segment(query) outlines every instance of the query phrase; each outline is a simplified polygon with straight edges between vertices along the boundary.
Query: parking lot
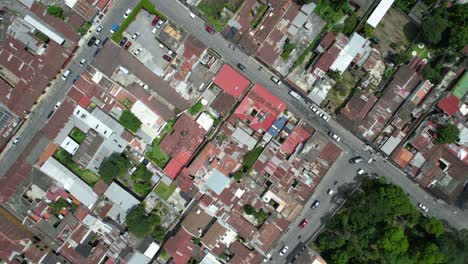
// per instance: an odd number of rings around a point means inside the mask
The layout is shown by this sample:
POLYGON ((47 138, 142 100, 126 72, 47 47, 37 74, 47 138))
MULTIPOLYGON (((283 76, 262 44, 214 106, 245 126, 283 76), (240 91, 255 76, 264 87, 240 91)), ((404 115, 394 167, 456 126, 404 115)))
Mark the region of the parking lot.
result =
POLYGON ((133 54, 140 48, 143 50, 135 57, 140 61, 148 68, 158 76, 162 76, 165 70, 170 63, 165 60, 163 56, 169 54, 169 49, 159 42, 156 37, 167 22, 165 22, 159 29, 151 25, 155 15, 151 15, 142 9, 138 14, 134 20, 123 34, 123 36, 133 43, 127 50, 133 54), (141 34, 133 41, 132 36, 137 32, 141 34), (152 30, 156 28, 155 32, 152 30))

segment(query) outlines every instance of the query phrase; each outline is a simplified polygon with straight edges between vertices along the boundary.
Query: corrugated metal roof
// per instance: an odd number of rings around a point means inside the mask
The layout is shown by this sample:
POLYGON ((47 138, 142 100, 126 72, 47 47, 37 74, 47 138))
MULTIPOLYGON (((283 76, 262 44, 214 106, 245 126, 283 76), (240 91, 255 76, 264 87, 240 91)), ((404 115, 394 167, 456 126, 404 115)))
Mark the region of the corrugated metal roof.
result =
POLYGON ((381 0, 381 2, 379 4, 368 19, 367 22, 370 25, 375 28, 390 8, 395 0, 381 0))

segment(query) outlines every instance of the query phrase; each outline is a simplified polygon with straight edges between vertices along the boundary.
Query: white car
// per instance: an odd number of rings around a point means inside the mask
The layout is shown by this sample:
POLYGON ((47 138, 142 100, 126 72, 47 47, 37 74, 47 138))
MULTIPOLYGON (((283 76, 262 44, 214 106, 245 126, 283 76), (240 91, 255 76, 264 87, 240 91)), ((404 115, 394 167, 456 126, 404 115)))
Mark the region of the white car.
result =
POLYGON ((189 15, 190 17, 194 19, 196 16, 195 14, 191 12, 189 15))
POLYGON ((317 114, 319 110, 314 106, 313 105, 308 109, 312 110, 315 114, 317 114))
POLYGON ((81 59, 79 63, 81 67, 82 66, 85 64, 86 60, 87 59, 82 58, 84 59, 81 59))
POLYGON ((59 108, 61 104, 60 100, 59 102, 57 102, 55 106, 55 110, 59 108))
POLYGON ((96 39, 95 43, 93 44, 97 47, 100 45, 101 41, 100 39, 96 39))
POLYGON ((320 114, 322 115, 319 115, 323 120, 328 121, 329 119, 329 118, 326 114, 322 113, 320 114))
POLYGON ((268 253, 265 257, 263 261, 264 262, 266 262, 271 259, 272 254, 270 253, 268 253))
POLYGON ((281 255, 279 256, 283 256, 288 250, 289 249, 288 246, 284 246, 281 250, 279 254, 281 255))
POLYGON ((331 131, 328 133, 329 135, 330 136, 338 142, 340 142, 341 138, 332 132, 331 131))
POLYGON ((362 169, 358 169, 357 172, 358 175, 362 175, 366 172, 362 169))
POLYGON ((298 92, 293 91, 289 91, 289 95, 293 97, 295 99, 299 101, 303 100, 302 99, 302 96, 297 93, 298 92))
POLYGON ((67 79, 71 73, 71 72, 68 68, 62 75, 62 79, 64 80, 68 80, 67 79))
POLYGON ((147 88, 148 90, 148 85, 141 81, 138 81, 138 84, 146 90, 147 88))
POLYGON ((280 85, 281 85, 281 82, 278 77, 274 76, 272 76, 271 79, 275 84, 280 85))
POLYGON ((137 37, 141 36, 141 33, 137 32, 135 32, 132 37, 133 40, 136 40, 137 37))
POLYGON ((427 213, 428 212, 428 208, 424 205, 421 203, 419 203, 418 206, 420 209, 427 213))
POLYGON ((334 190, 333 189, 329 189, 327 192, 328 195, 332 195, 334 192, 334 190))
POLYGON ((164 22, 161 18, 157 23, 156 27, 158 28, 162 28, 161 27, 164 23, 164 22))
POLYGON ((18 143, 20 139, 19 138, 15 138, 12 143, 13 147, 14 146, 18 143))
POLYGON ((131 12, 133 10, 131 9, 127 9, 127 10, 123 16, 125 18, 127 18, 131 12))
POLYGON ((96 34, 98 34, 102 31, 103 27, 104 26, 98 26, 96 30, 96 34))
POLYGON ((142 48, 138 48, 138 50, 137 48, 133 54, 136 56, 144 49, 142 48))

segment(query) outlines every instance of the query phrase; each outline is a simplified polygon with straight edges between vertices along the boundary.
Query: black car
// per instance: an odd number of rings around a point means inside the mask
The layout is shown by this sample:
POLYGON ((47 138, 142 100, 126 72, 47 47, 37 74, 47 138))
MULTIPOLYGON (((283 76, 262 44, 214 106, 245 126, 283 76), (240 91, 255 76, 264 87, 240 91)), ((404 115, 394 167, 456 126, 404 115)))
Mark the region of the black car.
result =
POLYGON ((243 72, 247 71, 246 70, 245 66, 239 63, 238 65, 237 63, 237 67, 243 72))
POLYGON ((124 46, 127 41, 127 38, 125 37, 123 37, 119 44, 120 46, 124 46))
POLYGON ((315 200, 311 206, 312 209, 315 209, 319 207, 320 203, 318 200, 315 200))
POLYGON ((95 43, 96 39, 97 38, 93 36, 93 37, 90 38, 87 44, 89 47, 93 46, 95 43))

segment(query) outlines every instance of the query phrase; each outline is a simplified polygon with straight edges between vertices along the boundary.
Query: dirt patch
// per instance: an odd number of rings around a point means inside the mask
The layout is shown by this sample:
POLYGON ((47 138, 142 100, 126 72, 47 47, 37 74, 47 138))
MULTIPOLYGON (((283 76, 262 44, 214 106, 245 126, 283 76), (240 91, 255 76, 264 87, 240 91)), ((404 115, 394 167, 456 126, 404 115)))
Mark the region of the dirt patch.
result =
POLYGON ((401 52, 407 49, 418 34, 419 28, 416 24, 409 20, 409 18, 400 11, 392 7, 384 17, 377 27, 375 31, 375 35, 380 41, 378 47, 379 51, 385 56, 390 53, 401 52))

